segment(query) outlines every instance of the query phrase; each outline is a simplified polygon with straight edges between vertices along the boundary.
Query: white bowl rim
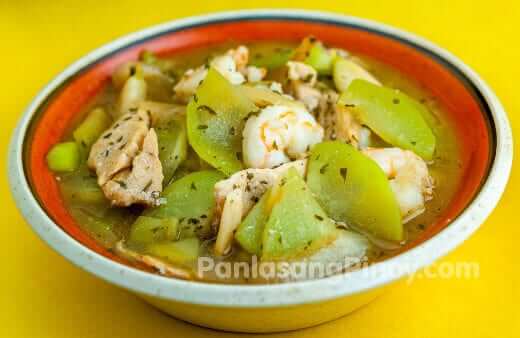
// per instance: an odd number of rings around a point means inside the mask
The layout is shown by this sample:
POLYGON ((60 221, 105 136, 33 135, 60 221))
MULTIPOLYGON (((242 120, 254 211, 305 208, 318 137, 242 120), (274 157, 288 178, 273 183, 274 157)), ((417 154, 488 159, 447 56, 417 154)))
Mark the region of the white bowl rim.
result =
POLYGON ((510 175, 513 153, 513 143, 511 130, 507 115, 495 94, 475 72, 452 54, 424 39, 415 35, 380 23, 354 17, 324 12, 288 9, 263 9, 234 11, 191 17, 164 23, 120 38, 97 49, 71 65, 44 87, 26 109, 13 135, 8 153, 9 159, 8 167, 10 187, 18 207, 35 232, 55 250, 76 265, 107 281, 137 293, 174 301, 210 306, 253 308, 297 305, 323 301, 364 292, 387 284, 430 264, 451 251, 478 229, 497 204, 504 190, 510 175), (72 238, 53 222, 42 209, 33 195, 25 176, 22 158, 23 142, 32 117, 46 98, 68 78, 95 61, 120 48, 170 30, 221 21, 241 20, 260 17, 274 19, 292 19, 330 22, 363 27, 392 36, 416 45, 448 62, 462 73, 480 93, 490 108, 497 140, 494 160, 487 179, 470 205, 446 228, 424 243, 395 257, 360 270, 317 280, 269 285, 235 285, 213 284, 172 279, 142 271, 116 262, 95 253, 72 238))

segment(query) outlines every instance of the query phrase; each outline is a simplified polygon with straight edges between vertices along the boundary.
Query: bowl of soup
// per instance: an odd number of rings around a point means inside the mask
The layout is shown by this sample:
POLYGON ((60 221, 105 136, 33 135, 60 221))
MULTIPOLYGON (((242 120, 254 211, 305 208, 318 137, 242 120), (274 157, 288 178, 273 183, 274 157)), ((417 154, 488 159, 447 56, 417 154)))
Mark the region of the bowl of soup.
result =
POLYGON ((239 332, 274 332, 308 327, 345 315, 372 300, 395 283, 453 250, 477 229, 497 203, 508 180, 512 158, 512 138, 507 116, 497 98, 480 77, 453 55, 414 35, 374 22, 333 14, 299 11, 244 11, 209 15, 173 21, 120 38, 78 60, 47 85, 27 108, 15 131, 9 153, 10 186, 20 211, 39 236, 60 254, 88 272, 128 290, 176 318, 207 327, 239 332))

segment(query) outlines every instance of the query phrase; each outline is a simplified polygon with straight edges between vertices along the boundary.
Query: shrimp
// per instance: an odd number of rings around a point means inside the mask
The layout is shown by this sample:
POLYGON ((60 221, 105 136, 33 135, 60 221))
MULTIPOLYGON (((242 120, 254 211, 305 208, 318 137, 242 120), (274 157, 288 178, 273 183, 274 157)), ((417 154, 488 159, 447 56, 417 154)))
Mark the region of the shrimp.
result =
POLYGON ((403 220, 403 224, 407 222, 424 212, 426 202, 432 199, 433 195, 434 183, 433 178, 430 176, 426 162, 421 158, 411 151, 398 148, 368 148, 362 152, 375 161, 381 168, 389 179, 391 187, 397 199, 403 220))
POLYGON ((292 107, 281 105, 273 105, 262 109, 258 116, 251 116, 247 121, 243 133, 243 147, 244 161, 247 167, 252 168, 272 168, 296 159, 303 158, 309 149, 314 145, 322 141, 324 133, 323 129, 316 121, 313 116, 304 109, 296 106, 292 107))

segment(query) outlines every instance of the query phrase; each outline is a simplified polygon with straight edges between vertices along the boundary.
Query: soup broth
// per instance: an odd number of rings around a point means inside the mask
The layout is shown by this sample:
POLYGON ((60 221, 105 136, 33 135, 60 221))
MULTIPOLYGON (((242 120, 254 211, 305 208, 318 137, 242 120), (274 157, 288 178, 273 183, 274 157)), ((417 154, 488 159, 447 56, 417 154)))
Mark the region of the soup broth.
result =
MULTIPOLYGON (((167 222, 162 219, 153 236, 160 232, 162 246, 156 245, 152 251, 145 246, 131 242, 133 227, 147 217, 157 220, 154 208, 165 208, 164 203, 171 203, 161 195, 156 205, 145 205, 137 202, 127 206, 119 206, 111 200, 100 186, 96 170, 87 164, 91 145, 80 147, 80 159, 78 167, 70 171, 55 171, 61 191, 63 200, 71 215, 82 229, 104 246, 133 261, 143 261, 142 256, 155 258, 161 263, 148 264, 160 271, 165 272, 158 264, 166 264, 173 272, 169 275, 220 283, 264 283, 284 281, 283 278, 266 278, 242 272, 235 273, 225 278, 219 276, 218 271, 208 271, 202 276, 197 272, 199 261, 185 256, 210 257, 215 265, 220 262, 244 262, 249 267, 262 261, 289 262, 303 260, 326 247, 313 237, 304 249, 313 254, 282 254, 277 258, 278 247, 272 251, 272 259, 266 258, 269 234, 263 233, 260 256, 238 241, 237 228, 231 230, 234 236, 229 248, 222 254, 217 253, 223 224, 227 219, 226 208, 233 203, 218 204, 218 197, 209 213, 196 218, 169 217, 167 222), (171 243, 177 243, 182 253, 164 252, 171 243), (161 233, 167 229, 173 228, 173 234, 161 233), (182 273, 176 276, 176 268, 182 273)), ((380 85, 397 90, 424 107, 422 117, 435 137, 435 150, 432 158, 424 159, 434 188, 424 202, 424 209, 408 221, 402 220, 403 237, 398 241, 383 238, 369 228, 364 229, 363 224, 336 219, 330 211, 335 209, 324 204, 318 192, 314 191, 308 196, 314 196, 316 205, 325 210, 325 215, 315 211, 314 218, 330 217, 337 228, 344 228, 367 239, 369 243, 363 255, 364 262, 368 264, 385 259, 399 252, 403 246, 413 241, 437 221, 452 199, 457 189, 461 176, 459 149, 453 127, 446 113, 433 96, 408 78, 391 68, 361 55, 353 55, 322 47, 330 55, 347 60, 362 68, 379 81, 380 85)), ((179 83, 200 66, 216 67, 212 62, 217 56, 225 55, 229 49, 238 47, 237 43, 197 50, 187 53, 158 57, 147 53, 141 62, 154 71, 163 72, 157 83, 151 83, 144 69, 147 86, 146 100, 178 105, 184 107, 188 105, 187 111, 174 119, 175 123, 186 124, 185 114, 190 114, 190 105, 197 105, 196 100, 207 100, 199 90, 210 81, 205 79, 203 84, 197 83, 196 93, 185 101, 180 99, 179 83), (171 87, 159 88, 164 83, 171 83, 171 87)), ((249 64, 257 65, 257 69, 247 70, 252 73, 265 66, 268 71, 259 81, 247 81, 249 75, 238 75, 246 78, 245 82, 234 86, 258 83, 258 87, 276 94, 281 103, 258 104, 257 119, 270 107, 284 105, 285 99, 306 104, 305 97, 299 101, 295 85, 305 83, 305 77, 298 83, 287 75, 286 61, 297 59, 297 51, 303 47, 296 44, 262 42, 246 44, 249 54, 249 64), (279 88, 273 88, 272 81, 279 83, 279 88), (279 95, 279 90, 290 96, 279 95)), ((171 176, 163 179, 163 194, 168 191, 169 186, 195 172, 204 171, 218 172, 222 181, 238 170, 224 170, 207 158, 194 143, 194 135, 188 124, 185 159, 172 170, 171 176)), ((64 136, 63 141, 78 139, 74 133, 92 111, 101 107, 111 119, 111 125, 116 122, 121 113, 121 96, 136 71, 132 69, 124 87, 118 87, 115 82, 108 84, 84 110, 70 127, 70 132, 64 136)), ((315 88, 335 91, 339 95, 334 63, 334 72, 327 69, 321 70, 319 61, 315 68, 319 71, 315 88)), ((294 156, 290 149, 285 154, 291 161, 304 159, 311 162, 306 174, 307 184, 312 191, 311 171, 312 161, 318 161, 316 141, 306 147, 307 154, 294 156)), ((388 141, 392 138, 379 136, 377 131, 372 130, 370 121, 363 120, 360 125, 371 132, 370 148, 400 148, 388 141)), ((168 123, 152 123, 158 135, 159 156, 164 146, 161 142, 170 131, 168 123)), ((244 146, 238 155, 243 171, 251 167, 244 163, 255 154, 244 154, 248 149, 244 146)), ((253 207, 240 218, 239 222, 245 222, 263 198, 253 197, 253 207)), ((280 194, 277 202, 265 202, 272 210, 271 219, 278 205, 288 195, 280 194)), ((350 179, 353 170, 349 167, 339 169, 345 180, 350 179)), ((198 105, 199 112, 204 107, 211 114, 219 110, 211 105, 204 106, 198 105)), ((295 186, 305 184, 287 174, 289 183, 295 186)), ((361 153, 362 147, 349 146, 346 152, 361 153)), ((321 142, 339 143, 334 135, 328 139, 325 135, 321 142)), ((314 64, 309 59, 314 53, 312 48, 303 63, 314 64)), ((279 241, 285 251, 290 246, 280 236, 279 241)), ((314 115, 317 121, 321 119, 306 106, 307 114, 314 115)), ((198 124, 199 129, 211 129, 211 125, 198 124)), ((278 164, 261 168, 282 168, 278 164)), ((267 190, 273 196, 276 185, 267 190)), ((301 221, 313 229, 311 221, 301 221)), ((162 157, 163 174, 167 173, 162 157)), ((191 188, 197 189, 198 183, 194 183, 191 188)), ((181 126, 181 130, 186 133, 186 126, 181 126)), ((236 69, 229 72, 235 77, 236 69)), ((328 163, 319 170, 326 170, 328 163)), ((351 269, 345 265, 342 271, 351 269)), ((246 130, 251 122, 246 121, 246 130)), ((353 143, 347 140, 341 144, 353 143)), ((240 130, 230 130, 238 134, 240 130)), ((247 137, 244 129, 242 137, 247 137)), ((189 200, 185 204, 189 210, 189 200)), ((281 145, 272 143, 275 148, 281 145)), ((133 167, 137 166, 134 158, 133 167)), ((268 225, 272 222, 264 220, 268 225)))

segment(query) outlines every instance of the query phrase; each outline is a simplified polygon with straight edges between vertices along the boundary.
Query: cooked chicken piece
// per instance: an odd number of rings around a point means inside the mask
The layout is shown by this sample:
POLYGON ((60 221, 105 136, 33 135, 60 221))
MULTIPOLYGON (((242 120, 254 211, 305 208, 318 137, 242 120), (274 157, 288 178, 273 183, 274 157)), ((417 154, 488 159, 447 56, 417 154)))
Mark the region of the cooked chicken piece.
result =
POLYGON ((174 95, 176 99, 180 102, 187 104, 192 95, 194 95, 198 87, 202 82, 206 76, 209 69, 204 65, 195 69, 191 69, 187 70, 179 81, 174 87, 174 95))
POLYGON ((337 104, 338 94, 333 90, 328 89, 321 92, 317 109, 313 112, 318 123, 324 128, 325 134, 324 140, 339 140, 350 144, 359 149, 364 149, 369 146, 371 131, 365 127, 356 119, 351 110, 347 107, 337 104))
POLYGON ((150 115, 144 110, 139 110, 135 109, 119 118, 107 131, 102 134, 92 147, 88 159, 88 166, 95 171, 98 177, 98 183, 101 187, 116 174, 124 169, 129 168, 132 164, 133 159, 139 152, 144 139, 150 127, 151 121, 150 115))
POLYGON ((153 128, 148 131, 143 141, 142 148, 132 161, 132 167, 121 171, 105 184, 101 187, 105 195, 114 205, 125 207, 135 204, 143 204, 149 206, 155 206, 159 205, 159 196, 162 189, 162 182, 164 177, 162 171, 162 167, 159 156, 157 136, 153 128))
MULTIPOLYGON (((224 54, 217 56, 211 60, 210 65, 213 67, 229 81, 233 84, 241 84, 245 82, 246 67, 249 57, 249 50, 244 46, 240 46, 235 49, 231 49, 224 54)), ((192 95, 194 95, 198 87, 202 82, 208 73, 208 67, 206 64, 195 69, 191 69, 187 70, 178 83, 174 86, 175 97, 179 102, 187 103, 192 95)))
POLYGON ((160 79, 162 81, 166 84, 170 84, 171 81, 158 67, 141 62, 137 61, 129 61, 118 66, 114 71, 112 75, 112 82, 115 88, 119 90, 122 88, 128 79, 130 77, 135 73, 137 68, 141 68, 143 75, 144 79, 147 81, 160 79))
POLYGON ((288 78, 293 82, 301 82, 306 84, 310 86, 315 86, 317 79, 317 71, 312 67, 302 62, 291 61, 287 62, 288 72, 288 78))
POLYGON ((226 55, 227 55, 231 56, 235 64, 237 71, 244 73, 249 60, 249 50, 246 46, 240 45, 242 46, 239 46, 235 49, 231 49, 227 51, 226 55))
POLYGON ((338 94, 334 90, 330 90, 325 90, 320 94, 319 103, 317 108, 314 112, 314 115, 317 121, 323 128, 325 133, 324 135, 324 139, 329 140, 336 140, 336 126, 337 120, 336 103, 338 99, 338 94))
POLYGON ((287 64, 288 70, 288 77, 290 81, 289 89, 294 97, 305 105, 307 109, 311 112, 318 108, 322 95, 321 91, 315 87, 317 80, 317 73, 314 68, 302 62, 289 61, 287 64))
POLYGON ((348 107, 337 105, 334 108, 336 116, 336 139, 349 143, 359 149, 364 149, 368 147, 370 142, 371 131, 366 127, 365 127, 357 120, 348 107))
POLYGON ((163 103, 152 101, 144 101, 139 104, 138 108, 150 113, 151 119, 151 125, 156 126, 160 124, 163 124, 182 116, 185 116, 186 112, 186 106, 182 105, 163 103))
POLYGON ((253 66, 248 66, 245 71, 245 75, 247 79, 248 82, 253 83, 262 81, 267 74, 267 69, 253 66))
POLYGON ((246 169, 238 172, 227 179, 217 182, 214 189, 216 204, 216 225, 220 221, 220 217, 223 213, 227 196, 235 190, 242 190, 242 206, 241 219, 246 215, 253 206, 270 187, 283 175, 291 168, 295 168, 304 177, 306 170, 307 160, 298 160, 290 162, 273 169, 246 169))
POLYGON ((229 54, 217 56, 209 63, 213 67, 232 84, 237 85, 241 84, 245 82, 245 78, 243 74, 238 70, 240 69, 235 61, 235 58, 229 54))
POLYGON ((316 110, 319 106, 322 99, 322 94, 320 90, 309 85, 298 81, 292 84, 292 90, 293 94, 296 99, 304 104, 308 111, 312 112, 316 110))
POLYGON ((185 269, 170 264, 158 258, 148 255, 144 255, 136 252, 126 247, 122 241, 117 243, 116 244, 115 249, 119 254, 128 259, 137 262, 139 262, 145 265, 154 269, 159 273, 166 276, 189 280, 196 279, 193 273, 185 269))
POLYGON ((220 221, 218 235, 215 244, 215 253, 221 256, 227 254, 231 248, 232 243, 235 230, 236 230, 242 221, 243 205, 243 191, 239 189, 235 189, 226 197, 220 221))
POLYGON ((119 96, 117 100, 116 109, 114 112, 114 118, 118 118, 127 113, 137 108, 138 104, 146 99, 148 95, 148 84, 144 77, 143 71, 141 66, 137 66, 128 78, 123 86, 119 92, 119 96))

